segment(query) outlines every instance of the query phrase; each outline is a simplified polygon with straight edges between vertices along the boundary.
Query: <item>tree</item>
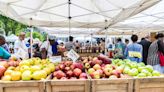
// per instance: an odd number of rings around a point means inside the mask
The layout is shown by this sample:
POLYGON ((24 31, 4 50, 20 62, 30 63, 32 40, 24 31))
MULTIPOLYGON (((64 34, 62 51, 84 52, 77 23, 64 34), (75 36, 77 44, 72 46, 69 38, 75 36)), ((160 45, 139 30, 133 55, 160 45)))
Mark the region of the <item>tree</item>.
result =
MULTIPOLYGON (((33 31, 33 37, 34 39, 37 38, 41 41, 45 40, 44 39, 44 36, 40 33, 35 31, 34 33, 33 31)), ((27 32, 26 35, 26 37, 30 37, 30 32, 27 32)))

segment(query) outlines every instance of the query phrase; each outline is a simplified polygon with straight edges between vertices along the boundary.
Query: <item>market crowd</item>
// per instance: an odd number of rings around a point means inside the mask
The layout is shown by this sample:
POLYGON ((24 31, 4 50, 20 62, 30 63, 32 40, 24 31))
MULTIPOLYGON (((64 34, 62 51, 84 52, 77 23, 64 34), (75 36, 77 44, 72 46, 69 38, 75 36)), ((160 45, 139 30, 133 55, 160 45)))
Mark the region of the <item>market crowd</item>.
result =
MULTIPOLYGON (((105 45, 105 41, 104 39, 100 39, 96 44, 98 44, 101 48, 103 54, 105 52, 105 48, 107 47, 108 50, 110 54, 108 55, 113 58, 125 59, 129 59, 132 61, 139 62, 143 62, 147 65, 152 65, 154 69, 160 71, 158 72, 164 73, 164 34, 160 33, 158 33, 155 38, 156 40, 152 42, 149 40, 149 36, 146 37, 141 39, 139 43, 138 40, 139 40, 137 35, 132 35, 131 38, 131 44, 129 40, 130 39, 125 39, 124 43, 121 38, 118 38, 116 42, 117 43, 109 44, 108 43, 106 47, 105 45)), ((22 31, 19 35, 19 39, 15 41, 14 46, 14 56, 18 57, 16 58, 24 59, 32 57, 39 57, 44 59, 48 57, 59 55, 64 55, 64 52, 73 49, 78 49, 85 44, 80 43, 78 40, 74 41, 72 36, 69 37, 69 41, 65 43, 62 42, 59 44, 54 36, 49 36, 47 40, 42 43, 34 43, 33 42, 33 41, 29 39, 27 42, 28 42, 28 46, 27 43, 25 41, 25 33, 23 32, 22 31), (33 44, 31 48, 30 42, 31 43, 33 43, 33 44)), ((0 36, 0 59, 9 59, 11 56, 10 51, 6 42, 5 38, 1 35, 0 36)), ((89 46, 91 42, 87 41, 86 41, 85 46, 89 46)))

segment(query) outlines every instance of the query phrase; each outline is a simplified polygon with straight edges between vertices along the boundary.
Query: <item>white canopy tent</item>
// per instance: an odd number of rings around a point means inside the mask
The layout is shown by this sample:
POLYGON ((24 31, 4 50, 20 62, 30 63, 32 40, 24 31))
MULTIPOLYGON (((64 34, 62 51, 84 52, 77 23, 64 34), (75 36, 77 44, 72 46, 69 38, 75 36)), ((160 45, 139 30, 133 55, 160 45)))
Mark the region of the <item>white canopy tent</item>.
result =
POLYGON ((103 28, 106 24, 104 21, 107 20, 107 27, 108 26, 110 26, 116 23, 124 20, 139 13, 140 12, 154 5, 160 1, 162 0, 0 0, 0 8, 1 14, 2 14, 16 20, 25 24, 37 26, 52 27, 81 28, 103 28))

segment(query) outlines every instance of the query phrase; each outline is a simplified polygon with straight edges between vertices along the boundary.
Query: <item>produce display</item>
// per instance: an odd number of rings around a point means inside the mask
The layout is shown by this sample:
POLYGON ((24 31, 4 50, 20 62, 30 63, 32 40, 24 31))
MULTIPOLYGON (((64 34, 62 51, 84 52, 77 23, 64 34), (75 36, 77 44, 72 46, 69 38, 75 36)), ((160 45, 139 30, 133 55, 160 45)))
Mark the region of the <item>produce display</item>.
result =
POLYGON ((56 66, 54 73, 53 71, 52 79, 55 80, 59 80, 62 79, 60 80, 73 79, 87 79, 87 74, 85 72, 85 68, 84 70, 83 64, 70 61, 64 61, 60 63, 56 66))
POLYGON ((100 56, 92 58, 93 57, 86 57, 82 58, 83 62, 84 65, 87 70, 87 72, 91 77, 91 78, 95 79, 114 78, 129 78, 133 77, 137 78, 150 77, 154 77, 154 76, 156 77, 162 75, 157 71, 153 70, 153 67, 149 65, 145 65, 145 64, 141 62, 141 63, 134 62, 127 59, 123 60, 119 59, 111 59, 111 60, 105 56, 101 55, 100 56))
POLYGON ((127 59, 124 60, 116 59, 112 61, 112 64, 117 66, 120 67, 121 70, 123 70, 123 73, 126 74, 130 75, 131 76, 139 78, 146 77, 160 76, 161 75, 160 72, 153 70, 153 67, 150 65, 145 65, 142 61, 141 63, 133 62, 127 59))
POLYGON ((6 81, 17 81, 21 80, 25 81, 34 80, 38 80, 45 79, 49 74, 55 70, 55 65, 52 63, 47 59, 46 60, 42 60, 38 58, 31 58, 33 59, 24 60, 19 63, 19 66, 10 66, 7 68, 6 69, 2 68, 1 68, 4 73, 2 75, 1 80, 6 81))

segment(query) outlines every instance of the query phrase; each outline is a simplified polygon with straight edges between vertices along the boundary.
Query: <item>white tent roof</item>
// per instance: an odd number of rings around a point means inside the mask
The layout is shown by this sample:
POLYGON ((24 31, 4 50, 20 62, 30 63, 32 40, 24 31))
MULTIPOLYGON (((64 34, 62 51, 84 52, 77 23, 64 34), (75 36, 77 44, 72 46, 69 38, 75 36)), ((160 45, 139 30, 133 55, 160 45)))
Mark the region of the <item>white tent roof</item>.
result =
POLYGON ((30 25, 40 26, 49 27, 64 27, 71 28, 69 27, 76 28, 103 28, 106 26, 110 26, 114 24, 124 20, 139 13, 144 10, 154 5, 160 1, 162 0, 0 0, 0 13, 11 18, 23 23, 30 25), (105 20, 107 20, 106 24, 105 20))
POLYGON ((151 31, 155 31, 164 30, 164 0, 160 0, 162 1, 152 7, 132 17, 120 23, 113 26, 113 28, 121 29, 125 29, 125 30, 129 29, 134 30, 138 30, 142 31, 144 30, 151 31))

